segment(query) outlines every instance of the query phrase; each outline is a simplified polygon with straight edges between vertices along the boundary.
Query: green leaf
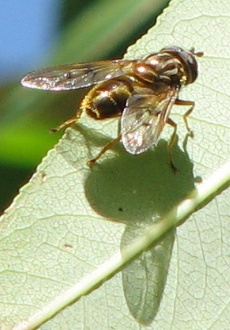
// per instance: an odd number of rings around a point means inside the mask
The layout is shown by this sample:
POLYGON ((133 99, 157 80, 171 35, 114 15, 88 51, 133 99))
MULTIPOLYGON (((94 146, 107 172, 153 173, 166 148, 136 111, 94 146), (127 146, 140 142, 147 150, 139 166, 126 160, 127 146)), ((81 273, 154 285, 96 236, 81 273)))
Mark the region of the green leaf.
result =
POLYGON ((138 329, 142 327, 137 323, 150 324, 149 328, 158 329, 223 329, 229 326, 229 245, 229 189, 217 196, 230 182, 229 163, 224 167, 220 166, 229 159, 229 69, 229 8, 227 0, 215 3, 215 8, 210 5, 210 1, 178 1, 174 0, 158 21, 157 25, 128 50, 127 58, 136 58, 158 50, 167 45, 176 45, 204 52, 204 57, 199 59, 199 78, 194 84, 181 91, 181 99, 196 100, 196 106, 189 119, 189 124, 196 136, 185 143, 186 132, 181 115, 183 108, 173 107, 172 119, 178 123, 179 140, 173 153, 178 172, 174 173, 169 164, 167 141, 171 133, 171 128, 166 127, 157 148, 137 157, 129 156, 120 145, 105 154, 91 170, 85 162, 95 156, 101 148, 117 134, 117 120, 96 122, 84 116, 75 127, 68 129, 56 147, 50 151, 29 183, 23 187, 12 205, 1 218, 1 290, 0 321, 2 329, 34 329, 56 314, 42 329, 92 329, 96 327, 103 329, 138 329), (179 223, 172 252, 173 236, 172 228, 179 223), (118 270, 131 260, 135 261, 119 273, 118 270), (211 173, 215 174, 208 180, 211 173))

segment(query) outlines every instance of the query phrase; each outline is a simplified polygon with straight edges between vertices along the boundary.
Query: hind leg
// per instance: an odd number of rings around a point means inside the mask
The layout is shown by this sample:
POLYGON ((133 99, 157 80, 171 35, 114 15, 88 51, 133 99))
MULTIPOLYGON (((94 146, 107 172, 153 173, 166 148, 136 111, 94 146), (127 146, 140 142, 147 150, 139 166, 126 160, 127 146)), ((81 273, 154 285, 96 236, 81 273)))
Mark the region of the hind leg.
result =
POLYGON ((87 164, 89 167, 93 167, 98 159, 101 158, 102 155, 108 150, 113 148, 115 144, 116 145, 119 142, 121 138, 121 134, 119 134, 119 136, 111 141, 105 145, 101 151, 100 151, 96 157, 91 160, 88 161, 87 164))
POLYGON ((81 116, 81 115, 83 111, 81 108, 77 111, 76 116, 69 119, 59 126, 50 130, 53 134, 54 133, 58 131, 66 128, 70 126, 77 121, 78 121, 81 116))

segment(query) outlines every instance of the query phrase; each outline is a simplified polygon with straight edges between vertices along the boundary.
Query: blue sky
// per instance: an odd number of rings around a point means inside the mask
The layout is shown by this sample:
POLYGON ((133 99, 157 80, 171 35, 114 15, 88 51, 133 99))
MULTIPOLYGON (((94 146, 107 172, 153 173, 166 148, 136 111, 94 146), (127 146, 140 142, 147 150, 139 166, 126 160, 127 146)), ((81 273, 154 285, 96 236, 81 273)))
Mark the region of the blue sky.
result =
POLYGON ((12 81, 18 78, 32 68, 38 66, 46 57, 46 55, 55 37, 59 22, 60 1, 56 0, 25 0, 21 1, 15 0, 8 0, 6 1, 1 1, 0 12, 0 84, 12 81))

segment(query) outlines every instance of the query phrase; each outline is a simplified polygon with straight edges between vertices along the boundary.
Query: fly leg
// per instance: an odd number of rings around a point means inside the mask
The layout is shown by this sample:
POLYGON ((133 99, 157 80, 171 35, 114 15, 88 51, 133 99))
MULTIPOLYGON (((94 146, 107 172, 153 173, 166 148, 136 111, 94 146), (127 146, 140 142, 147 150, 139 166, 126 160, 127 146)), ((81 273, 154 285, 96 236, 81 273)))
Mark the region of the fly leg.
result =
POLYGON ((91 160, 88 161, 87 164, 89 167, 93 167, 96 161, 108 150, 113 148, 115 144, 116 145, 119 142, 121 138, 121 134, 119 134, 117 138, 114 139, 105 145, 101 151, 100 151, 96 157, 91 160))
POLYGON ((177 141, 178 140, 176 132, 177 132, 177 125, 172 119, 168 118, 167 121, 168 124, 172 126, 174 130, 172 135, 168 144, 168 148, 170 161, 170 164, 174 172, 177 172, 178 170, 174 163, 172 152, 173 147, 177 141))
POLYGON ((54 128, 50 130, 52 133, 56 133, 58 131, 62 129, 64 129, 70 126, 77 121, 80 117, 83 111, 84 110, 80 108, 77 112, 75 117, 69 119, 62 124, 56 128, 54 128))
POLYGON ((178 99, 176 99, 175 104, 177 105, 190 106, 190 107, 185 113, 183 116, 183 119, 185 123, 186 128, 190 137, 194 137, 194 133, 193 132, 190 128, 188 124, 188 119, 187 119, 189 115, 190 115, 194 108, 195 104, 195 102, 191 101, 182 100, 178 99))

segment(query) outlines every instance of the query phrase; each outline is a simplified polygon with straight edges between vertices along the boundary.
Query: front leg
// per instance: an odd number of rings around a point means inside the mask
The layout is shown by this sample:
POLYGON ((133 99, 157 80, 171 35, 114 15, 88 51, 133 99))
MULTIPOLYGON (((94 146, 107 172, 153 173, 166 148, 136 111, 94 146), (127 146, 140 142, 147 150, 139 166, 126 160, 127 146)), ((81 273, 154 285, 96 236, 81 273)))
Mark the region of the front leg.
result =
POLYGON ((176 99, 175 104, 178 105, 186 106, 190 106, 190 107, 185 113, 183 116, 183 119, 185 123, 186 128, 188 132, 191 137, 194 137, 194 133, 193 132, 189 127, 188 123, 188 119, 187 119, 189 115, 190 115, 194 108, 195 104, 195 102, 191 101, 182 100, 178 99, 176 99))

